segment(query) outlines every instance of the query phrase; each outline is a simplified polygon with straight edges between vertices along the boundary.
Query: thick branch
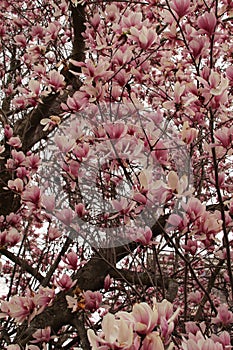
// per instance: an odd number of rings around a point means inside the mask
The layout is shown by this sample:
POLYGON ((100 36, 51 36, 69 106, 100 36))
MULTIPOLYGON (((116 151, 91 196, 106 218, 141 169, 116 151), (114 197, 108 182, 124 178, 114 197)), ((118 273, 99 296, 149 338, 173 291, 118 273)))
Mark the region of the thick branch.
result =
POLYGON ((116 279, 117 280, 124 282, 129 282, 135 285, 142 285, 147 287, 156 286, 162 287, 164 283, 166 290, 167 288, 167 298, 169 301, 173 301, 176 296, 178 289, 178 283, 171 278, 165 277, 163 281, 157 276, 155 274, 148 272, 143 272, 131 271, 123 269, 111 269, 110 274, 110 276, 116 279))
POLYGON ((5 256, 10 260, 21 267, 22 269, 30 274, 35 278, 41 283, 44 279, 44 277, 40 274, 36 268, 34 268, 30 265, 23 259, 15 255, 11 252, 5 248, 0 248, 0 254, 5 256))

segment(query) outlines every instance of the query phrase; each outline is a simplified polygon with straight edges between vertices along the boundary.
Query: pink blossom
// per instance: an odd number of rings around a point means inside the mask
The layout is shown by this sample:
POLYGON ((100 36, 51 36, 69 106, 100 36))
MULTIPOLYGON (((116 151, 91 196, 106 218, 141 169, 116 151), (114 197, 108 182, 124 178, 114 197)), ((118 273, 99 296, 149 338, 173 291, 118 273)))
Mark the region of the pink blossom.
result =
POLYGON ((190 4, 190 0, 173 0, 170 5, 173 10, 175 11, 179 18, 181 18, 186 15, 189 11, 190 4))
POLYGON ((10 246, 14 246, 19 242, 20 242, 22 238, 22 234, 15 228, 11 228, 7 233, 6 237, 6 241, 9 245, 10 246))
POLYGON ((223 304, 219 306, 217 310, 218 312, 217 316, 212 320, 214 324, 221 323, 223 325, 227 325, 233 323, 233 313, 227 309, 229 308, 224 304, 223 304))
POLYGON ((90 22, 95 29, 97 29, 100 23, 101 19, 100 15, 97 13, 95 13, 91 19, 90 22))
POLYGON ((66 104, 62 103, 61 105, 64 110, 70 110, 74 112, 77 112, 81 110, 87 106, 88 102, 88 96, 86 92, 78 91, 76 91, 71 98, 69 95, 66 102, 66 104))
POLYGON ((102 301, 102 295, 101 293, 97 291, 98 292, 93 292, 89 290, 88 290, 83 293, 83 294, 85 301, 85 307, 86 309, 91 311, 92 312, 96 311, 99 308, 102 301))
POLYGON ((23 47, 26 47, 27 45, 27 43, 26 38, 24 34, 18 34, 20 35, 16 35, 15 34, 14 39, 16 43, 16 45, 23 47))
POLYGON ((186 212, 189 216, 191 220, 195 220, 202 215, 203 215, 206 209, 204 205, 203 206, 199 199, 195 198, 190 198, 188 202, 186 208, 186 212))
POLYGON ((10 139, 13 135, 13 129, 9 126, 11 125, 5 125, 4 130, 4 134, 7 139, 10 139))
POLYGON ((166 147, 163 142, 164 141, 159 140, 155 145, 152 152, 152 156, 158 163, 162 165, 166 165, 168 160, 168 151, 166 147))
POLYGON ((226 74, 227 78, 231 81, 232 84, 233 80, 233 66, 231 66, 226 69, 226 74))
POLYGON ((37 80, 30 80, 28 86, 30 91, 32 92, 32 96, 37 97, 38 97, 38 96, 40 92, 40 82, 37 80))
POLYGON ((140 236, 140 234, 138 231, 137 236, 139 236, 135 241, 135 242, 139 242, 141 244, 145 246, 151 243, 151 239, 153 234, 152 233, 151 229, 148 227, 147 226, 145 230, 142 230, 142 234, 140 236))
POLYGON ((113 281, 113 279, 109 277, 111 276, 109 274, 105 277, 104 282, 104 287, 105 291, 108 291, 113 281))
POLYGON ((26 350, 39 350, 41 349, 37 346, 33 345, 28 345, 30 346, 26 347, 26 350))
POLYGON ((192 143, 197 137, 198 134, 198 130, 194 128, 190 128, 188 121, 184 122, 182 130, 182 140, 188 144, 192 143))
POLYGON ((175 227, 179 227, 180 223, 181 225, 183 220, 182 217, 176 214, 171 214, 168 219, 167 222, 169 224, 175 227))
POLYGON ((134 326, 135 331, 140 334, 147 334, 151 332, 155 327, 158 323, 158 312, 156 308, 152 310, 150 306, 146 303, 139 303, 141 304, 136 304, 133 306, 132 315, 133 316, 135 321, 134 326))
POLYGON ((201 37, 197 38, 194 38, 194 39, 190 41, 189 46, 195 59, 199 58, 202 54, 202 53, 206 46, 206 42, 205 38, 201 37))
POLYGON ((68 152, 72 149, 75 144, 75 140, 73 138, 69 138, 65 136, 56 135, 54 139, 55 139, 55 142, 61 152, 64 153, 68 152))
POLYGON ((29 177, 30 172, 26 168, 21 166, 22 167, 17 168, 16 173, 17 177, 21 179, 25 182, 27 182, 29 177))
POLYGON ((175 109, 180 105, 182 104, 182 99, 185 93, 185 89, 186 89, 185 85, 180 83, 181 82, 176 82, 174 86, 174 100, 172 101, 168 101, 164 103, 163 104, 164 107, 168 109, 172 108, 175 109))
POLYGON ((49 241, 53 241, 58 238, 60 238, 62 234, 56 227, 52 227, 50 226, 48 231, 48 235, 49 241))
POLYGON ((79 161, 83 161, 84 160, 82 159, 87 157, 90 150, 89 144, 86 142, 85 142, 81 144, 76 146, 73 150, 73 152, 78 159, 79 161))
POLYGON ((169 320, 166 320, 163 316, 160 320, 160 334, 162 339, 164 340, 165 344, 167 344, 170 340, 171 335, 174 329, 174 322, 169 320))
POLYGON ((231 341, 230 334, 226 331, 224 331, 218 336, 214 334, 211 335, 211 340, 212 338, 214 342, 217 343, 217 342, 223 345, 224 349, 228 349, 229 348, 230 350, 231 341))
POLYGON ((182 343, 182 349, 185 350, 201 350, 201 348, 199 348, 199 347, 193 339, 188 339, 187 341, 182 343))
POLYGON ((78 264, 78 257, 76 253, 73 250, 71 251, 67 254, 65 260, 64 258, 64 262, 69 266, 67 267, 73 270, 77 270, 78 264))
POLYGON ((94 331, 90 329, 87 332, 88 338, 93 349, 109 350, 109 348, 115 350, 138 350, 138 346, 136 349, 132 346, 134 341, 133 336, 133 331, 132 326, 126 321, 122 318, 116 318, 113 314, 108 313, 103 319, 102 324, 102 328, 103 332, 98 336, 94 333, 94 331))
POLYGON ((32 335, 35 340, 31 341, 31 343, 45 342, 48 343, 51 338, 50 333, 51 333, 51 329, 49 326, 43 329, 39 329, 35 332, 32 334, 34 335, 32 335))
POLYGON ((188 238, 187 243, 186 245, 182 245, 182 246, 185 250, 185 251, 190 253, 190 254, 194 256, 196 254, 197 248, 198 247, 197 242, 196 240, 189 239, 188 238))
POLYGON ((34 295, 33 300, 34 304, 37 306, 41 307, 40 311, 42 311, 45 307, 50 305, 54 299, 55 295, 55 290, 48 287, 44 288, 42 287, 40 287, 38 292, 34 295))
POLYGON ((188 296, 188 301, 197 305, 199 304, 202 298, 202 294, 198 291, 194 291, 196 292, 190 292, 188 296))
POLYGON ((20 179, 18 178, 14 180, 9 180, 8 183, 9 190, 10 189, 20 193, 23 191, 24 187, 24 182, 20 179))
POLYGON ((58 91, 65 87, 65 83, 64 76, 61 75, 58 71, 54 70, 53 70, 48 73, 48 78, 46 78, 46 81, 48 85, 52 87, 55 91, 58 91))
POLYGON ((43 39, 44 35, 44 29, 43 27, 39 25, 36 25, 32 27, 31 30, 31 35, 34 37, 38 37, 39 39, 43 39))
POLYGON ((82 217, 86 215, 87 213, 86 208, 85 210, 85 205, 83 203, 79 203, 75 205, 75 212, 79 215, 77 216, 82 217))
POLYGON ((16 214, 12 212, 13 213, 9 213, 11 214, 7 215, 6 219, 7 223, 8 223, 13 226, 16 227, 17 227, 18 224, 20 224, 21 218, 19 214, 16 214))
POLYGON ((42 200, 43 207, 49 212, 52 213, 54 211, 55 207, 55 195, 49 195, 51 196, 43 195, 42 200))
POLYGON ((199 27, 202 30, 199 32, 206 34, 210 36, 214 33, 217 22, 217 20, 213 12, 207 13, 209 12, 205 13, 205 14, 198 18, 197 23, 199 27))
POLYGON ((6 240, 7 232, 5 229, 4 231, 0 231, 0 246, 3 247, 6 245, 6 240))
MULTIPOLYGON (((5 146, 1 145, 0 146, 0 154, 4 153, 5 149, 5 146)), ((1 156, 0 159, 2 159, 1 156)))
POLYGON ((172 303, 171 303, 165 299, 161 301, 163 302, 157 303, 155 305, 156 309, 157 307, 158 317, 159 323, 161 319, 162 318, 166 318, 164 319, 169 320, 173 315, 173 307, 172 303))
POLYGON ((24 164, 30 169, 30 171, 34 173, 35 172, 38 170, 39 166, 41 163, 40 157, 36 154, 32 154, 28 156, 27 156, 24 164))
POLYGON ((70 225, 72 221, 74 216, 72 210, 69 208, 65 208, 67 209, 63 209, 57 212, 56 217, 65 224, 65 225, 70 226, 70 225))
POLYGON ((196 334, 200 329, 195 322, 190 321, 185 323, 185 327, 186 333, 191 333, 195 335, 196 335, 196 334))
POLYGON ((10 344, 12 345, 8 345, 6 349, 9 350, 20 350, 20 346, 16 344, 10 344))
POLYGON ((7 313, 10 317, 14 318, 17 323, 21 323, 30 315, 33 310, 35 306, 32 299, 29 297, 24 297, 16 296, 16 295, 11 298, 9 302, 5 301, 2 302, 1 307, 2 312, 7 313))
POLYGON ((68 306, 67 306, 69 309, 73 309, 70 311, 73 313, 79 310, 80 309, 84 309, 84 307, 83 298, 80 302, 75 295, 75 297, 72 297, 68 295, 66 295, 66 299, 68 306))
POLYGON ((41 193, 39 187, 35 186, 30 186, 32 187, 27 187, 23 193, 21 198, 22 198, 23 202, 24 200, 30 208, 33 209, 39 208, 40 204, 41 197, 41 193))
POLYGON ((225 127, 222 127, 222 128, 215 131, 215 137, 219 140, 221 145, 225 148, 226 148, 230 147, 232 142, 233 142, 233 127, 229 128, 225 127))
POLYGON ((112 203, 113 207, 120 213, 117 215, 122 215, 126 216, 127 215, 132 211, 136 204, 137 203, 129 203, 129 202, 125 197, 121 197, 119 201, 117 200, 112 200, 112 203))
MULTIPOLYGON (((115 75, 114 79, 116 80, 120 87, 124 87, 130 79, 130 74, 128 73, 123 69, 115 75)), ((122 90, 120 89, 119 90, 122 94, 122 90)))
POLYGON ((147 200, 146 196, 143 195, 143 194, 136 192, 135 194, 134 192, 133 199, 133 200, 137 202, 137 204, 141 204, 142 207, 144 207, 147 202, 147 200))
POLYGON ((154 332, 147 334, 144 340, 143 341, 141 349, 144 350, 164 350, 164 346, 160 336, 158 332, 154 332))
POLYGON ((53 21, 55 22, 50 22, 48 25, 47 29, 48 37, 47 39, 50 40, 56 40, 58 33, 61 27, 60 23, 57 21, 53 21))
MULTIPOLYGON (((68 169, 67 170, 67 174, 68 172, 71 176, 71 178, 75 180, 79 176, 80 172, 80 164, 79 162, 75 160, 71 160, 69 163, 68 169)), ((75 183, 74 184, 75 186, 75 183)))
POLYGON ((195 336, 191 333, 189 333, 189 339, 182 342, 182 349, 185 350, 223 350, 223 348, 221 344, 217 342, 215 343, 212 339, 208 338, 207 339, 202 335, 200 331, 199 330, 195 336))
POLYGON ((12 103, 14 106, 15 107, 21 109, 25 109, 28 104, 28 100, 24 97, 26 96, 17 96, 13 99, 12 103))
POLYGON ((143 28, 139 30, 135 27, 132 27, 130 30, 130 37, 137 42, 140 47, 145 50, 152 46, 155 41, 157 37, 156 33, 153 29, 149 29, 145 27, 141 27, 143 28))
POLYGON ((51 130, 55 127, 59 125, 61 121, 61 118, 59 116, 53 115, 48 118, 43 118, 40 122, 41 125, 45 125, 45 128, 44 126, 43 131, 51 130))
POLYGON ((22 145, 21 141, 19 137, 12 137, 6 142, 12 147, 17 148, 21 148, 22 146, 22 145))
POLYGON ((87 83, 91 83, 94 80, 96 84, 99 80, 105 81, 111 77, 113 73, 114 72, 109 69, 110 67, 109 62, 104 60, 100 58, 97 65, 94 64, 92 60, 88 59, 85 63, 72 60, 70 60, 71 63, 76 66, 81 66, 82 68, 82 73, 85 74, 87 83))
POLYGON ((19 152, 13 149, 11 152, 12 157, 14 161, 15 166, 18 166, 22 164, 25 160, 25 154, 21 151, 19 151, 19 152))
POLYGON ((56 283, 61 289, 62 290, 67 290, 71 288, 76 282, 71 279, 69 275, 65 274, 63 274, 61 278, 59 280, 58 279, 56 283))
POLYGON ((125 124, 123 123, 114 123, 110 124, 106 124, 104 125, 104 129, 105 129, 108 135, 111 139, 119 139, 119 138, 124 136, 127 132, 127 128, 125 124))
MULTIPOLYGON (((69 107, 70 110, 74 111, 78 112, 77 111, 81 110, 82 105, 81 101, 77 98, 78 96, 77 92, 75 92, 75 95, 74 93, 73 97, 68 96, 67 102, 66 102, 68 107, 69 107)), ((64 106, 63 108, 66 109, 65 106, 66 105, 62 105, 64 106)))

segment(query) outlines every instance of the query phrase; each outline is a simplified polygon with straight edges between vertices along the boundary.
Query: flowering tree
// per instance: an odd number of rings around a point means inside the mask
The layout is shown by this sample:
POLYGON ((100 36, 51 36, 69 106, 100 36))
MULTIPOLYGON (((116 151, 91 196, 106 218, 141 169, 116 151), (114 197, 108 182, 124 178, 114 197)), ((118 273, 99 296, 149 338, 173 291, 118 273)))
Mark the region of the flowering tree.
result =
POLYGON ((8 290, 1 298, 1 349, 17 350, 62 349, 113 349, 148 350, 152 349, 227 350, 233 346, 232 329, 233 320, 232 227, 233 208, 232 161, 233 129, 232 123, 233 57, 232 22, 233 0, 96 1, 2 0, 0 4, 1 74, 0 145, 0 230, 1 276, 8 290))

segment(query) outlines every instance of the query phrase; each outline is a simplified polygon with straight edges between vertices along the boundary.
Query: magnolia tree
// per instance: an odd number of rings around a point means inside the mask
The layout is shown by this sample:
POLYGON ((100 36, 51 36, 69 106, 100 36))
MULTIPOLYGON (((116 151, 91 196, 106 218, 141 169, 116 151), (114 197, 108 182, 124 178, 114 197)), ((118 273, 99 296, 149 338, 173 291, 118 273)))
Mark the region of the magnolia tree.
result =
POLYGON ((1 74, 0 145, 0 230, 1 278, 4 289, 1 293, 1 349, 16 350, 62 349, 143 350, 183 349, 188 350, 227 350, 233 347, 232 325, 233 321, 232 225, 233 209, 232 191, 233 99, 233 0, 153 0, 137 1, 1 0, 0 5, 1 74))

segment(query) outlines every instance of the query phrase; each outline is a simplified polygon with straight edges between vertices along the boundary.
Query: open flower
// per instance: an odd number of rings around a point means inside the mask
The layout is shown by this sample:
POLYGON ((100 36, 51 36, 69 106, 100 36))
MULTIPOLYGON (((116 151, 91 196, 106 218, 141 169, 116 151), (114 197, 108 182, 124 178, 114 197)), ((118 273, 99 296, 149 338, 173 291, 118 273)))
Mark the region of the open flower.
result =
POLYGON ((109 349, 120 350, 130 350, 133 343, 133 330, 131 325, 122 318, 117 319, 114 315, 108 313, 103 319, 102 324, 102 328, 103 332, 99 336, 95 334, 93 330, 88 329, 87 335, 93 350, 101 349, 105 350, 109 349))

